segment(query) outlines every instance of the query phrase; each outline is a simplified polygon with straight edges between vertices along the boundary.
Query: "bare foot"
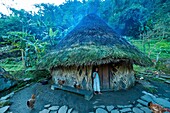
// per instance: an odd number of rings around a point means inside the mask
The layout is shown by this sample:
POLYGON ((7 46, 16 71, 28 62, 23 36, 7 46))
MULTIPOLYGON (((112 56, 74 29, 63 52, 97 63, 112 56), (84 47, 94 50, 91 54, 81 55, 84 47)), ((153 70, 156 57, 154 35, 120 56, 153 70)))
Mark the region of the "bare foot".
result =
POLYGON ((96 95, 98 94, 94 92, 94 95, 96 95))
POLYGON ((100 91, 98 94, 102 94, 100 91))

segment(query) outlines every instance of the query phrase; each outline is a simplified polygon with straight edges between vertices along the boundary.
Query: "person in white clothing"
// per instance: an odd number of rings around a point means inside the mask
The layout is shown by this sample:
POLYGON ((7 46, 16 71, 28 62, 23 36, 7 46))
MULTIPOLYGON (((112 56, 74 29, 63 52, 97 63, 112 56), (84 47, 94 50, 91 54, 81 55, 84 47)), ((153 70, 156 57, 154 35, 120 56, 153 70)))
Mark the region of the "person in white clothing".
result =
POLYGON ((95 95, 97 91, 99 93, 97 94, 102 94, 100 90, 100 81, 98 71, 98 67, 97 69, 96 67, 95 72, 93 72, 93 85, 94 93, 95 95))

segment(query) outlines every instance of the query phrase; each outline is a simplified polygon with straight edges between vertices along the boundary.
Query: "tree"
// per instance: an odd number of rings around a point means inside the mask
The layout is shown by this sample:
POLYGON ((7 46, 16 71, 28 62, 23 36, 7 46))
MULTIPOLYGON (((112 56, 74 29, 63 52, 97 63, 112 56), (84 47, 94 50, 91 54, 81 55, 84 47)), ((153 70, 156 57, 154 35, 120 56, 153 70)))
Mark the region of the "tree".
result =
POLYGON ((6 41, 12 45, 13 47, 13 51, 20 50, 21 52, 21 56, 23 64, 24 67, 31 66, 29 65, 33 62, 36 62, 34 63, 35 65, 37 61, 38 62, 39 57, 40 59, 41 53, 42 55, 45 51, 45 49, 46 43, 40 43, 40 41, 36 39, 35 38, 34 36, 29 34, 30 33, 24 32, 7 32, 8 36, 4 37, 3 37, 5 41, 6 41))

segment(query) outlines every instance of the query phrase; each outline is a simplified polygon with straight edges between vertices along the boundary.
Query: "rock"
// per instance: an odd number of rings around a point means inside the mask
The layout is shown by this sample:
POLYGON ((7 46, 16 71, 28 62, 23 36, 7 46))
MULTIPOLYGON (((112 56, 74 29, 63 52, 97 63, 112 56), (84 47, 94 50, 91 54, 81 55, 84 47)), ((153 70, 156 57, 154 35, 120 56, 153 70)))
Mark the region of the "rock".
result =
POLYGON ((40 113, 49 113, 50 111, 51 110, 45 109, 39 112, 40 113))
POLYGON ((51 90, 54 90, 55 89, 53 85, 51 85, 51 90))
POLYGON ((131 110, 131 108, 123 108, 123 109, 119 111, 123 112, 127 113, 125 112, 130 112, 131 110))
POLYGON ((170 76, 164 75, 159 76, 166 79, 170 79, 170 76))
POLYGON ((163 78, 159 78, 161 77, 157 78, 162 81, 165 81, 167 79, 163 78))
POLYGON ((136 107, 145 107, 140 104, 137 104, 136 107))
POLYGON ((48 113, 57 113, 57 111, 51 111, 48 113))
POLYGON ((14 94, 14 92, 11 93, 5 96, 0 98, 0 102, 2 100, 5 100, 12 97, 14 94))
POLYGON ((16 81, 9 78, 6 78, 6 76, 12 76, 2 68, 0 66, 0 91, 3 91, 8 89, 16 85, 18 83, 16 81))
POLYGON ((118 108, 129 108, 134 106, 130 104, 131 105, 117 105, 118 108))
POLYGON ((160 98, 153 98, 153 101, 159 104, 164 107, 169 108, 170 108, 170 102, 164 99, 160 98))
POLYGON ((143 110, 145 113, 151 113, 151 110, 147 107, 143 107, 139 109, 143 110))
POLYGON ((53 111, 60 109, 59 108, 59 106, 51 106, 51 107, 47 109, 53 111))
POLYGON ((68 109, 68 106, 65 105, 61 107, 58 111, 58 113, 66 113, 68 109))
POLYGON ((112 105, 110 106, 106 106, 106 107, 109 112, 113 109, 114 109, 114 106, 112 105))
POLYGON ((142 100, 139 99, 136 101, 145 106, 149 105, 147 104, 149 103, 142 100))
POLYGON ((152 98, 156 98, 154 95, 145 91, 142 91, 143 94, 148 95, 152 98))
POLYGON ((97 108, 96 111, 96 113, 109 113, 107 111, 101 108, 97 108))
POLYGON ((99 101, 95 101, 94 103, 93 101, 93 104, 97 104, 98 102, 99 101))
POLYGON ((138 108, 135 107, 131 110, 135 113, 145 113, 143 111, 138 108))
POLYGON ((0 108, 0 113, 4 113, 8 110, 10 106, 7 106, 0 108))
POLYGON ((141 99, 148 102, 152 101, 154 100, 150 97, 152 96, 146 95, 145 95, 141 97, 141 99))
POLYGON ((139 80, 141 81, 137 81, 145 87, 148 88, 158 88, 150 84, 150 82, 143 80, 139 80))
POLYGON ((43 106, 46 108, 48 108, 52 105, 48 104, 43 106))
POLYGON ((31 85, 32 84, 26 84, 27 87, 31 85))
POLYGON ((70 112, 74 109, 72 108, 70 108, 67 113, 72 113, 70 112))
MULTIPOLYGON (((144 93, 149 96, 150 96, 150 97, 154 102, 159 104, 163 106, 163 107, 167 107, 170 108, 170 102, 166 100, 161 98, 157 98, 153 95, 144 91, 141 93, 144 93)), ((138 100, 137 99, 137 101, 138 101, 138 100)), ((141 104, 142 104, 142 103, 141 102, 141 104)), ((144 104, 145 104, 145 103, 144 102, 144 104)), ((147 106, 147 105, 146 104, 146 106, 147 106)))
POLYGON ((111 113, 121 113, 117 110, 112 110, 111 113))
POLYGON ((96 109, 97 108, 105 108, 105 106, 103 105, 98 105, 100 106, 96 106, 92 107, 96 109))
POLYGON ((71 113, 80 113, 76 110, 72 110, 74 111, 71 113))
POLYGON ((170 80, 166 80, 165 83, 170 84, 170 80))
POLYGON ((31 78, 27 78, 23 79, 23 81, 29 81, 33 79, 31 78))

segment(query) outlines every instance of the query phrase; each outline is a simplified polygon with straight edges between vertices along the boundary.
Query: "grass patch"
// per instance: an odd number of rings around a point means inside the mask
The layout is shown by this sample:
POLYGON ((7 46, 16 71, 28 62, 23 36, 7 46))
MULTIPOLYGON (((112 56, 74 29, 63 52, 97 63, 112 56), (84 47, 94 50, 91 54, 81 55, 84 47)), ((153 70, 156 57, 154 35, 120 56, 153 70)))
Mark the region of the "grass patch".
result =
POLYGON ((36 70, 36 68, 34 67, 28 67, 25 69, 22 63, 22 61, 14 61, 17 59, 13 58, 8 58, 2 61, 1 59, 0 67, 4 68, 6 71, 10 73, 11 74, 6 77, 12 78, 16 80, 22 80, 26 78, 30 78, 36 81, 37 81, 42 78, 45 78, 51 75, 50 74, 47 70, 36 70))
POLYGON ((6 106, 11 105, 11 102, 9 100, 5 100, 0 102, 0 107, 2 107, 6 106))
POLYGON ((150 58, 152 59, 156 59, 156 58, 158 54, 159 53, 160 53, 159 56, 161 59, 166 59, 170 58, 170 42, 166 40, 161 40, 161 41, 159 40, 154 39, 150 40, 146 42, 144 43, 146 44, 143 44, 143 40, 130 40, 133 45, 134 45, 140 50, 145 53, 149 56, 150 53, 150 58), (144 49, 144 45, 145 47, 145 52, 144 49))
POLYGON ((13 58, 8 58, 4 60, 1 60, 0 63, 0 67, 4 68, 5 70, 10 72, 19 71, 24 69, 24 67, 22 63, 22 61, 15 61, 15 59, 13 58))
POLYGON ((158 92, 156 88, 152 87, 144 87, 147 92, 153 93, 157 93, 158 92))
POLYGON ((143 44, 143 40, 130 40, 133 45, 134 45, 141 51, 148 55, 148 57, 150 57, 155 64, 155 66, 151 67, 143 67, 135 66, 134 64, 134 69, 135 71, 144 72, 145 70, 149 70, 153 71, 160 70, 164 72, 169 74, 170 73, 169 68, 166 63, 166 65, 165 66, 163 62, 168 61, 166 60, 170 60, 170 41, 164 39, 160 40, 156 39, 151 39, 153 40, 146 40, 148 41, 144 43, 146 44, 143 44), (145 47, 145 52, 144 49, 144 45, 145 47))

